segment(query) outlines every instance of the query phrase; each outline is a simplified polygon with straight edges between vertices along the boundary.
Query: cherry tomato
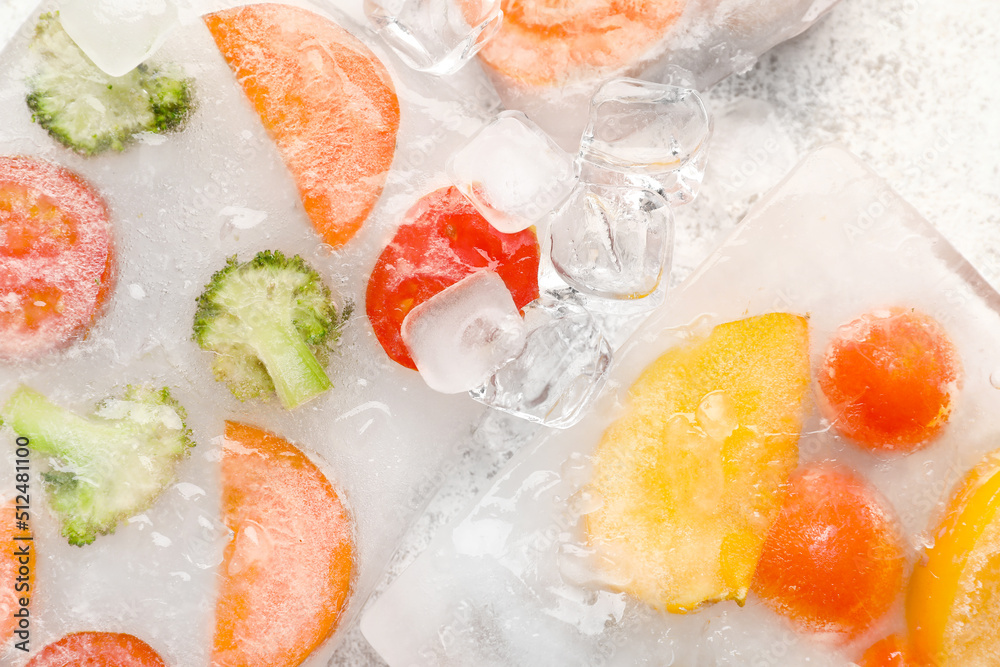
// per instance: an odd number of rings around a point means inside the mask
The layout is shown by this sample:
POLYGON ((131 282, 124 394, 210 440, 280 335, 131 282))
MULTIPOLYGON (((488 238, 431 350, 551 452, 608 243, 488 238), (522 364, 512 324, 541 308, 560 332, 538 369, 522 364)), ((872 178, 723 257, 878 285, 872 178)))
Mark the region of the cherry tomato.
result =
POLYGON ((76 175, 51 163, 28 157, 0 157, 0 359, 21 359, 33 357, 64 345, 91 325, 111 290, 114 264, 108 211, 100 197, 76 175))
POLYGON ((901 591, 905 560, 896 521, 884 501, 864 480, 848 469, 827 464, 812 464, 792 474, 784 504, 766 539, 751 588, 770 608, 787 618, 800 630, 825 636, 839 643, 856 638, 887 612, 901 591))
POLYGON ((504 234, 492 227, 456 188, 450 186, 431 193, 420 200, 411 208, 393 239, 380 255, 369 279, 366 298, 367 314, 380 343, 390 358, 408 368, 417 369, 399 333, 403 320, 412 308, 473 273, 484 268, 496 271, 509 289, 518 308, 522 308, 538 297, 539 245, 534 231, 530 229, 514 234, 504 234))
POLYGON ((166 663, 147 643, 129 634, 104 632, 80 632, 67 635, 57 641, 46 646, 30 660, 27 667, 166 667, 166 663))
POLYGON ((890 635, 872 645, 863 655, 858 663, 859 667, 915 667, 919 664, 913 656, 905 640, 899 635, 890 635))
POLYGON ((962 371, 957 350, 939 323, 924 314, 913 310, 894 309, 869 313, 841 327, 828 346, 818 378, 824 400, 820 402, 824 412, 838 430, 864 447, 876 451, 915 451, 935 438, 947 422, 951 411, 953 390, 959 386, 962 371))

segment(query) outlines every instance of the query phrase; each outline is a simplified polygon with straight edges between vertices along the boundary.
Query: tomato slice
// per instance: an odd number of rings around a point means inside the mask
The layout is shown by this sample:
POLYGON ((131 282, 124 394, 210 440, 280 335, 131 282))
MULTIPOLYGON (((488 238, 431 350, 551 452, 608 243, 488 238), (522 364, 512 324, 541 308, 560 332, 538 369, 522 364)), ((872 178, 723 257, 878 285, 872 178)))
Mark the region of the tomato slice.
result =
POLYGON ((63 345, 90 326, 111 292, 114 267, 110 223, 107 208, 97 193, 80 178, 62 167, 30 157, 0 157, 0 359, 22 359, 34 357, 63 345))
POLYGON ((217 667, 295 667, 335 630, 350 592, 354 560, 353 523, 331 483, 297 447, 275 435, 247 425, 227 421, 225 431, 225 450, 222 462, 224 522, 235 534, 225 550, 221 571, 220 593, 216 605, 216 623, 212 664, 217 667))
POLYGON ((447 187, 430 193, 417 202, 408 212, 401 227, 379 257, 369 279, 366 297, 366 310, 379 342, 390 358, 403 366, 417 370, 399 333, 403 320, 412 308, 453 284, 483 268, 495 270, 505 282, 518 308, 522 308, 539 296, 538 277, 540 250, 536 235, 531 228, 515 234, 504 234, 493 228, 455 187, 447 187))
MULTIPOLYGON (((600 78, 601 73, 633 63, 647 53, 666 33, 681 15, 687 4, 686 0, 594 0, 571 2, 563 0, 501 0, 503 20, 498 33, 479 51, 480 58, 499 72, 522 83, 532 85, 561 85, 587 78, 600 78)), ((481 10, 482 0, 459 0, 467 18, 473 19, 481 10)))
POLYGON ((79 632, 67 635, 55 642, 48 645, 30 660, 27 667, 166 667, 166 663, 148 644, 130 634, 103 632, 79 632))
POLYGON ((326 243, 336 247, 346 243, 359 229, 381 193, 394 154, 400 118, 398 101, 390 76, 380 61, 366 46, 342 28, 312 12, 288 5, 260 3, 217 12, 203 17, 220 50, 276 144, 297 185, 308 216, 326 243))

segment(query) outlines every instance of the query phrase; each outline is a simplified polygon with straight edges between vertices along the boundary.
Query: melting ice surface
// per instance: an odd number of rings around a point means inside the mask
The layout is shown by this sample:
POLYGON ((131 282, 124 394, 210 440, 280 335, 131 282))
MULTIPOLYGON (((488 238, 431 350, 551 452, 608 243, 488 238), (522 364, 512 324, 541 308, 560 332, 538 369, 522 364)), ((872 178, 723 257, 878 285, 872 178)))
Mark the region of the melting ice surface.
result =
POLYGON ((684 204, 696 196, 706 166, 712 122, 704 103, 694 90, 630 79, 611 79, 599 89, 591 101, 589 122, 581 140, 581 154, 585 167, 585 177, 599 182, 624 183, 660 189, 663 195, 674 204, 684 204))
POLYGON ((448 165, 448 173, 453 182, 495 228, 504 233, 518 232, 538 222, 544 215, 557 206, 570 194, 577 182, 578 172, 574 159, 522 113, 514 111, 504 111, 454 154, 448 165))
POLYGON ((593 397, 601 391, 612 357, 612 352, 599 327, 587 310, 576 304, 544 296, 525 307, 525 325, 529 331, 520 353, 498 369, 486 381, 471 392, 473 398, 494 408, 554 427, 566 427, 576 422, 593 397))
POLYGON ((524 324, 510 293, 500 276, 493 271, 481 270, 458 282, 413 308, 403 321, 401 334, 422 377, 432 389, 445 393, 461 393, 478 386, 503 362, 516 354, 524 344, 524 324))
MULTIPOLYGON (((816 410, 807 416, 799 444, 800 462, 832 459, 853 467, 879 490, 897 512, 914 560, 957 478, 995 447, 1000 421, 991 373, 1000 366, 1000 298, 922 217, 856 158, 834 146, 809 155, 786 180, 759 201, 723 246, 670 297, 620 350, 605 390, 579 423, 566 430, 549 432, 518 453, 488 492, 441 534, 368 610, 361 630, 391 666, 476 664, 513 667, 528 664, 652 666, 843 665, 857 658, 868 645, 904 622, 901 604, 866 636, 843 648, 832 647, 794 630, 751 595, 743 608, 726 601, 683 616, 657 611, 619 592, 624 582, 611 580, 586 538, 586 516, 614 498, 597 498, 589 490, 590 458, 604 433, 629 403, 629 390, 642 371, 668 349, 705 334, 718 324, 777 310, 809 316, 811 358, 820 358, 835 330, 861 313, 878 307, 913 306, 944 324, 969 372, 943 437, 922 451, 889 460, 875 460, 832 431, 816 410), (476 535, 489 538, 485 548, 473 549, 476 535)), ((708 393, 692 418, 719 436, 733 428, 724 393, 708 393)))
POLYGON ((601 301, 642 301, 641 308, 651 309, 660 303, 665 293, 665 279, 669 272, 673 233, 673 217, 666 200, 657 192, 633 186, 616 186, 582 183, 564 204, 548 219, 549 254, 555 269, 568 284, 586 295, 599 298, 588 300, 588 304, 599 310, 613 305, 601 301))
POLYGON ((364 9, 368 19, 407 65, 418 70, 440 75, 454 73, 476 54, 497 31, 501 21, 499 0, 481 0, 462 2, 458 0, 365 0, 364 9))
POLYGON ((175 0, 63 0, 60 5, 60 20, 65 30, 85 53, 98 67, 111 76, 122 76, 150 57, 163 43, 178 23, 179 15, 175 0))

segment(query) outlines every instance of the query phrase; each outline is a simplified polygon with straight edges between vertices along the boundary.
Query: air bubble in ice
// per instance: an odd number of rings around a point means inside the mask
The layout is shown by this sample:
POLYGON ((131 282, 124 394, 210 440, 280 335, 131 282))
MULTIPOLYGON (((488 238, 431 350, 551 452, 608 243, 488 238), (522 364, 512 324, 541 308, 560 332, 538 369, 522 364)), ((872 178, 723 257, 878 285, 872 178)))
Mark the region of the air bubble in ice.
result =
POLYGON ((112 76, 122 76, 150 57, 163 43, 171 30, 178 24, 178 9, 174 0, 63 0, 60 5, 60 20, 65 30, 90 59, 102 70, 112 76))
POLYGON ((580 153, 584 166, 584 177, 595 182, 626 183, 659 190, 671 204, 685 204, 695 197, 702 181, 707 160, 708 144, 712 130, 711 118, 702 100, 696 92, 690 89, 624 78, 617 78, 605 83, 592 98, 589 122, 581 140, 580 153))
POLYGON ((735 407, 731 398, 726 392, 720 390, 708 393, 701 401, 696 410, 696 417, 698 424, 705 433, 714 440, 721 441, 729 437, 738 426, 738 420, 735 413, 735 407))
POLYGON ((578 180, 578 170, 575 160, 521 112, 507 111, 501 113, 452 156, 447 166, 449 176, 457 188, 468 197, 484 217, 498 230, 505 233, 515 233, 539 222, 547 213, 561 204, 572 192, 578 180))
POLYGON ((611 349, 590 313, 579 305, 543 297, 525 307, 525 323, 529 331, 521 353, 498 369, 484 384, 471 392, 473 398, 491 407, 557 428, 566 428, 579 421, 590 402, 603 386, 612 357, 611 349))
POLYGON ((403 321, 401 335, 422 377, 431 388, 442 393, 461 393, 481 385, 499 365, 518 353, 524 343, 524 324, 511 295, 501 278, 494 271, 482 270, 456 283, 414 308, 403 321))
POLYGON ((501 21, 500 0, 364 0, 364 13, 385 41, 407 65, 417 70, 437 75, 452 74, 462 68, 498 30, 501 21))
POLYGON ((232 533, 227 526, 218 520, 202 514, 198 518, 195 525, 190 527, 180 539, 180 550, 186 560, 199 569, 207 569, 218 566, 223 560, 224 549, 232 537, 232 533))
MULTIPOLYGON (((582 183, 567 202, 549 217, 550 258, 554 267, 562 279, 585 295, 619 301, 630 301, 629 308, 649 309, 658 305, 664 297, 672 250, 673 218, 667 201, 654 191, 630 186, 614 186, 582 183)), ((595 302, 594 306, 599 309, 614 306, 595 302)))

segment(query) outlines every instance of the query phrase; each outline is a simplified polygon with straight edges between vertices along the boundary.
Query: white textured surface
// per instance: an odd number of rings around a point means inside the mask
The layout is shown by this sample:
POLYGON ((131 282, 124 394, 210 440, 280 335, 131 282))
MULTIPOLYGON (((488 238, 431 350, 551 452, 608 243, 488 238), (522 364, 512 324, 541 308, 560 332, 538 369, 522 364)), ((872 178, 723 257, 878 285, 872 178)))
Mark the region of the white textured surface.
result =
MULTIPOLYGON (((756 99, 770 103, 799 154, 827 142, 838 141, 860 156, 948 237, 994 286, 1000 285, 1000 63, 994 29, 1000 22, 1000 5, 989 0, 887 0, 879 3, 845 0, 809 32, 769 52, 749 74, 727 80, 708 93, 705 99, 716 112, 739 100, 756 99)), ((425 545, 434 531, 480 493, 512 451, 532 428, 498 419, 489 422, 477 442, 471 442, 463 457, 441 473, 449 481, 414 528, 394 568, 398 571, 425 545), (490 433, 504 432, 507 445, 491 448, 490 433)), ((689 273, 713 246, 720 233, 735 225, 743 203, 728 199, 732 183, 706 183, 705 197, 679 215, 674 280, 689 273)), ((332 665, 381 665, 356 630, 340 649, 332 665)), ((30 8, 31 0, 0 0, 0 45, 13 34, 30 8)), ((774 158, 765 148, 748 154, 745 161, 747 173, 765 172, 774 158)))

